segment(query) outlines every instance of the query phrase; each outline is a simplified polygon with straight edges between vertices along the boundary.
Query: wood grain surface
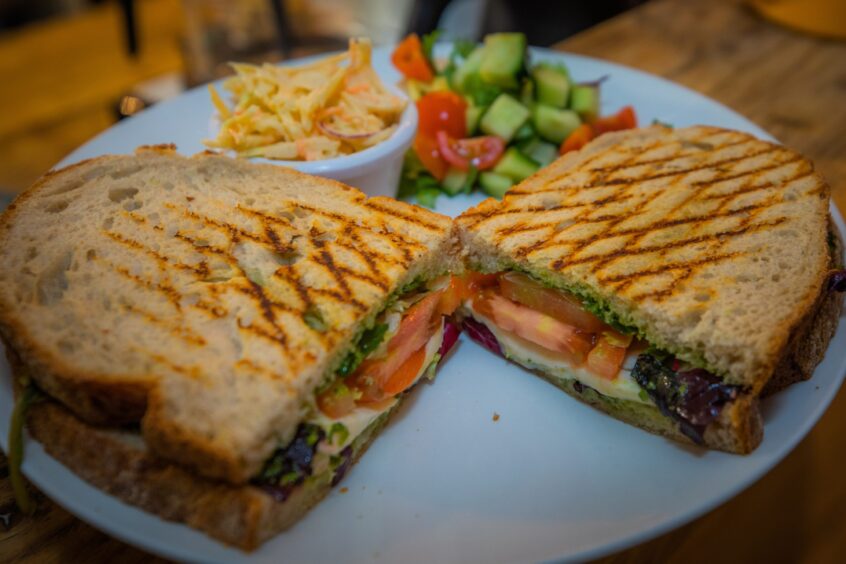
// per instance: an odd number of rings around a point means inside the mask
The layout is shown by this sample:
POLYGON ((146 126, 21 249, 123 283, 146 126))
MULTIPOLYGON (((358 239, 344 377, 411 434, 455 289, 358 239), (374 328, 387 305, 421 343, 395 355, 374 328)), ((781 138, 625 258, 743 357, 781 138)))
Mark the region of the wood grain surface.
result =
MULTIPOLYGON (((655 0, 557 45, 562 50, 603 58, 664 76, 710 96, 750 118, 786 144, 810 157, 832 186, 833 199, 842 210, 846 204, 846 44, 799 34, 766 22, 737 0, 655 0)), ((841 393, 808 437, 773 471, 740 495, 700 519, 642 545, 605 558, 602 562, 842 562, 846 550, 846 394, 841 393)), ((0 562, 34 562, 154 562, 152 557, 94 530, 39 494, 38 512, 32 517, 21 516, 13 506, 4 458, 0 454, 0 562)), ((842 341, 831 346, 846 347, 842 341)))

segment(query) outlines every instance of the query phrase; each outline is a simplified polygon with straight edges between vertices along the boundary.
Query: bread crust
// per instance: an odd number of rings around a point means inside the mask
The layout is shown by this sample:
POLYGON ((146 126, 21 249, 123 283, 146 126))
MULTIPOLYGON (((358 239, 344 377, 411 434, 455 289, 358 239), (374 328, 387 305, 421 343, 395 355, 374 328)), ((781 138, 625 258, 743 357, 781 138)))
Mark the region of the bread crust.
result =
MULTIPOLYGON (((810 379, 816 367, 823 359, 838 326, 844 301, 844 294, 824 288, 818 297, 815 304, 792 332, 791 337, 773 374, 761 392, 762 397, 768 396, 798 382, 810 379)), ((830 251, 829 271, 843 268, 843 241, 832 219, 829 217, 829 239, 832 243, 830 251)))
MULTIPOLYGON (((47 453, 92 485, 121 500, 167 520, 185 524, 227 544, 249 551, 291 526, 328 494, 332 487, 328 479, 311 482, 294 490, 285 502, 279 502, 260 488, 249 484, 236 485, 200 476, 182 466, 158 457, 145 448, 137 430, 98 427, 84 422, 56 401, 46 399, 32 404, 26 415, 27 429, 33 438, 42 444, 47 453)), ((352 463, 357 462, 388 421, 388 417, 370 430, 370 434, 355 452, 352 463)), ((15 373, 20 375, 22 368, 12 353, 9 358, 15 373)), ((395 413, 404 396, 391 413, 395 413)))

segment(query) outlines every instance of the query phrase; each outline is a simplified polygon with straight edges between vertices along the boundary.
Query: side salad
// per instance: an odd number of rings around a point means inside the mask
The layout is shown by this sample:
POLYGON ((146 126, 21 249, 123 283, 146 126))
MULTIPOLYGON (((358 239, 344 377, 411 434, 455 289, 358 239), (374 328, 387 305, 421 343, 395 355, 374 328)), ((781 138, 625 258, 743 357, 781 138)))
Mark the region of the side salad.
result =
POLYGON ((415 33, 405 38, 392 53, 392 62, 405 78, 405 89, 417 106, 419 117, 417 136, 405 159, 399 192, 401 198, 415 197, 419 203, 432 207, 440 194, 452 196, 479 189, 496 198, 502 198, 508 189, 550 163, 561 154, 578 149, 602 133, 637 127, 637 119, 632 106, 626 106, 613 115, 599 117, 601 80, 575 83, 565 65, 529 61, 526 37, 521 33, 497 33, 486 36, 482 45, 464 41, 456 41, 447 60, 433 60, 432 51, 438 32, 420 38, 415 33))

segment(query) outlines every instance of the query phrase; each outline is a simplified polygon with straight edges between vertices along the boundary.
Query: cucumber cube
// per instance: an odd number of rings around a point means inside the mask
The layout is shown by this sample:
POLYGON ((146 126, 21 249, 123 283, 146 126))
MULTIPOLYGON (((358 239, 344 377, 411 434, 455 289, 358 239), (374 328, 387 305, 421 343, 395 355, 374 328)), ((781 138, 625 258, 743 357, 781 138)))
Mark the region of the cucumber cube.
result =
POLYGON ((522 69, 526 55, 526 36, 521 33, 496 33, 485 36, 484 52, 479 70, 482 79, 489 83, 505 88, 514 89, 519 87, 519 75, 522 69))
POLYGON ((536 98, 539 103, 562 109, 566 107, 570 94, 570 81, 567 75, 561 70, 546 66, 537 66, 532 73, 536 86, 536 98))
POLYGON ((501 94, 494 101, 488 110, 482 117, 480 123, 480 130, 486 134, 499 136, 506 142, 510 141, 519 128, 527 121, 530 115, 530 110, 508 94, 501 94))
POLYGON ((542 138, 555 144, 559 144, 565 140, 570 134, 574 130, 582 123, 578 115, 575 111, 556 108, 538 103, 533 110, 533 122, 535 129, 542 138))
POLYGON ((481 187, 484 192, 493 197, 498 199, 502 199, 507 191, 513 185, 513 181, 509 177, 492 172, 483 172, 479 174, 479 182, 481 187))
POLYGON ((591 121, 595 120, 599 112, 599 88, 591 85, 574 85, 571 91, 570 108, 574 111, 585 121, 591 121))
POLYGON ((511 147, 504 154, 492 170, 492 172, 508 177, 515 182, 519 182, 535 173, 539 167, 537 163, 522 153, 515 147, 511 147))

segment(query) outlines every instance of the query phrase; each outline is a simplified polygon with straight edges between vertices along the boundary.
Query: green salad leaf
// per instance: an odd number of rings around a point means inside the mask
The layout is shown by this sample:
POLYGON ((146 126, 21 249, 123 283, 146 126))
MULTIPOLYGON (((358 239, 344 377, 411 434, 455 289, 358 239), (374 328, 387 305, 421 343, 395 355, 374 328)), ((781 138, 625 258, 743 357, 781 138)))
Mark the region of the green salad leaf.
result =
POLYGON ((362 332, 359 336, 356 344, 343 360, 337 371, 338 376, 344 377, 353 373, 367 355, 374 351, 381 344, 389 325, 384 324, 378 324, 362 332))

